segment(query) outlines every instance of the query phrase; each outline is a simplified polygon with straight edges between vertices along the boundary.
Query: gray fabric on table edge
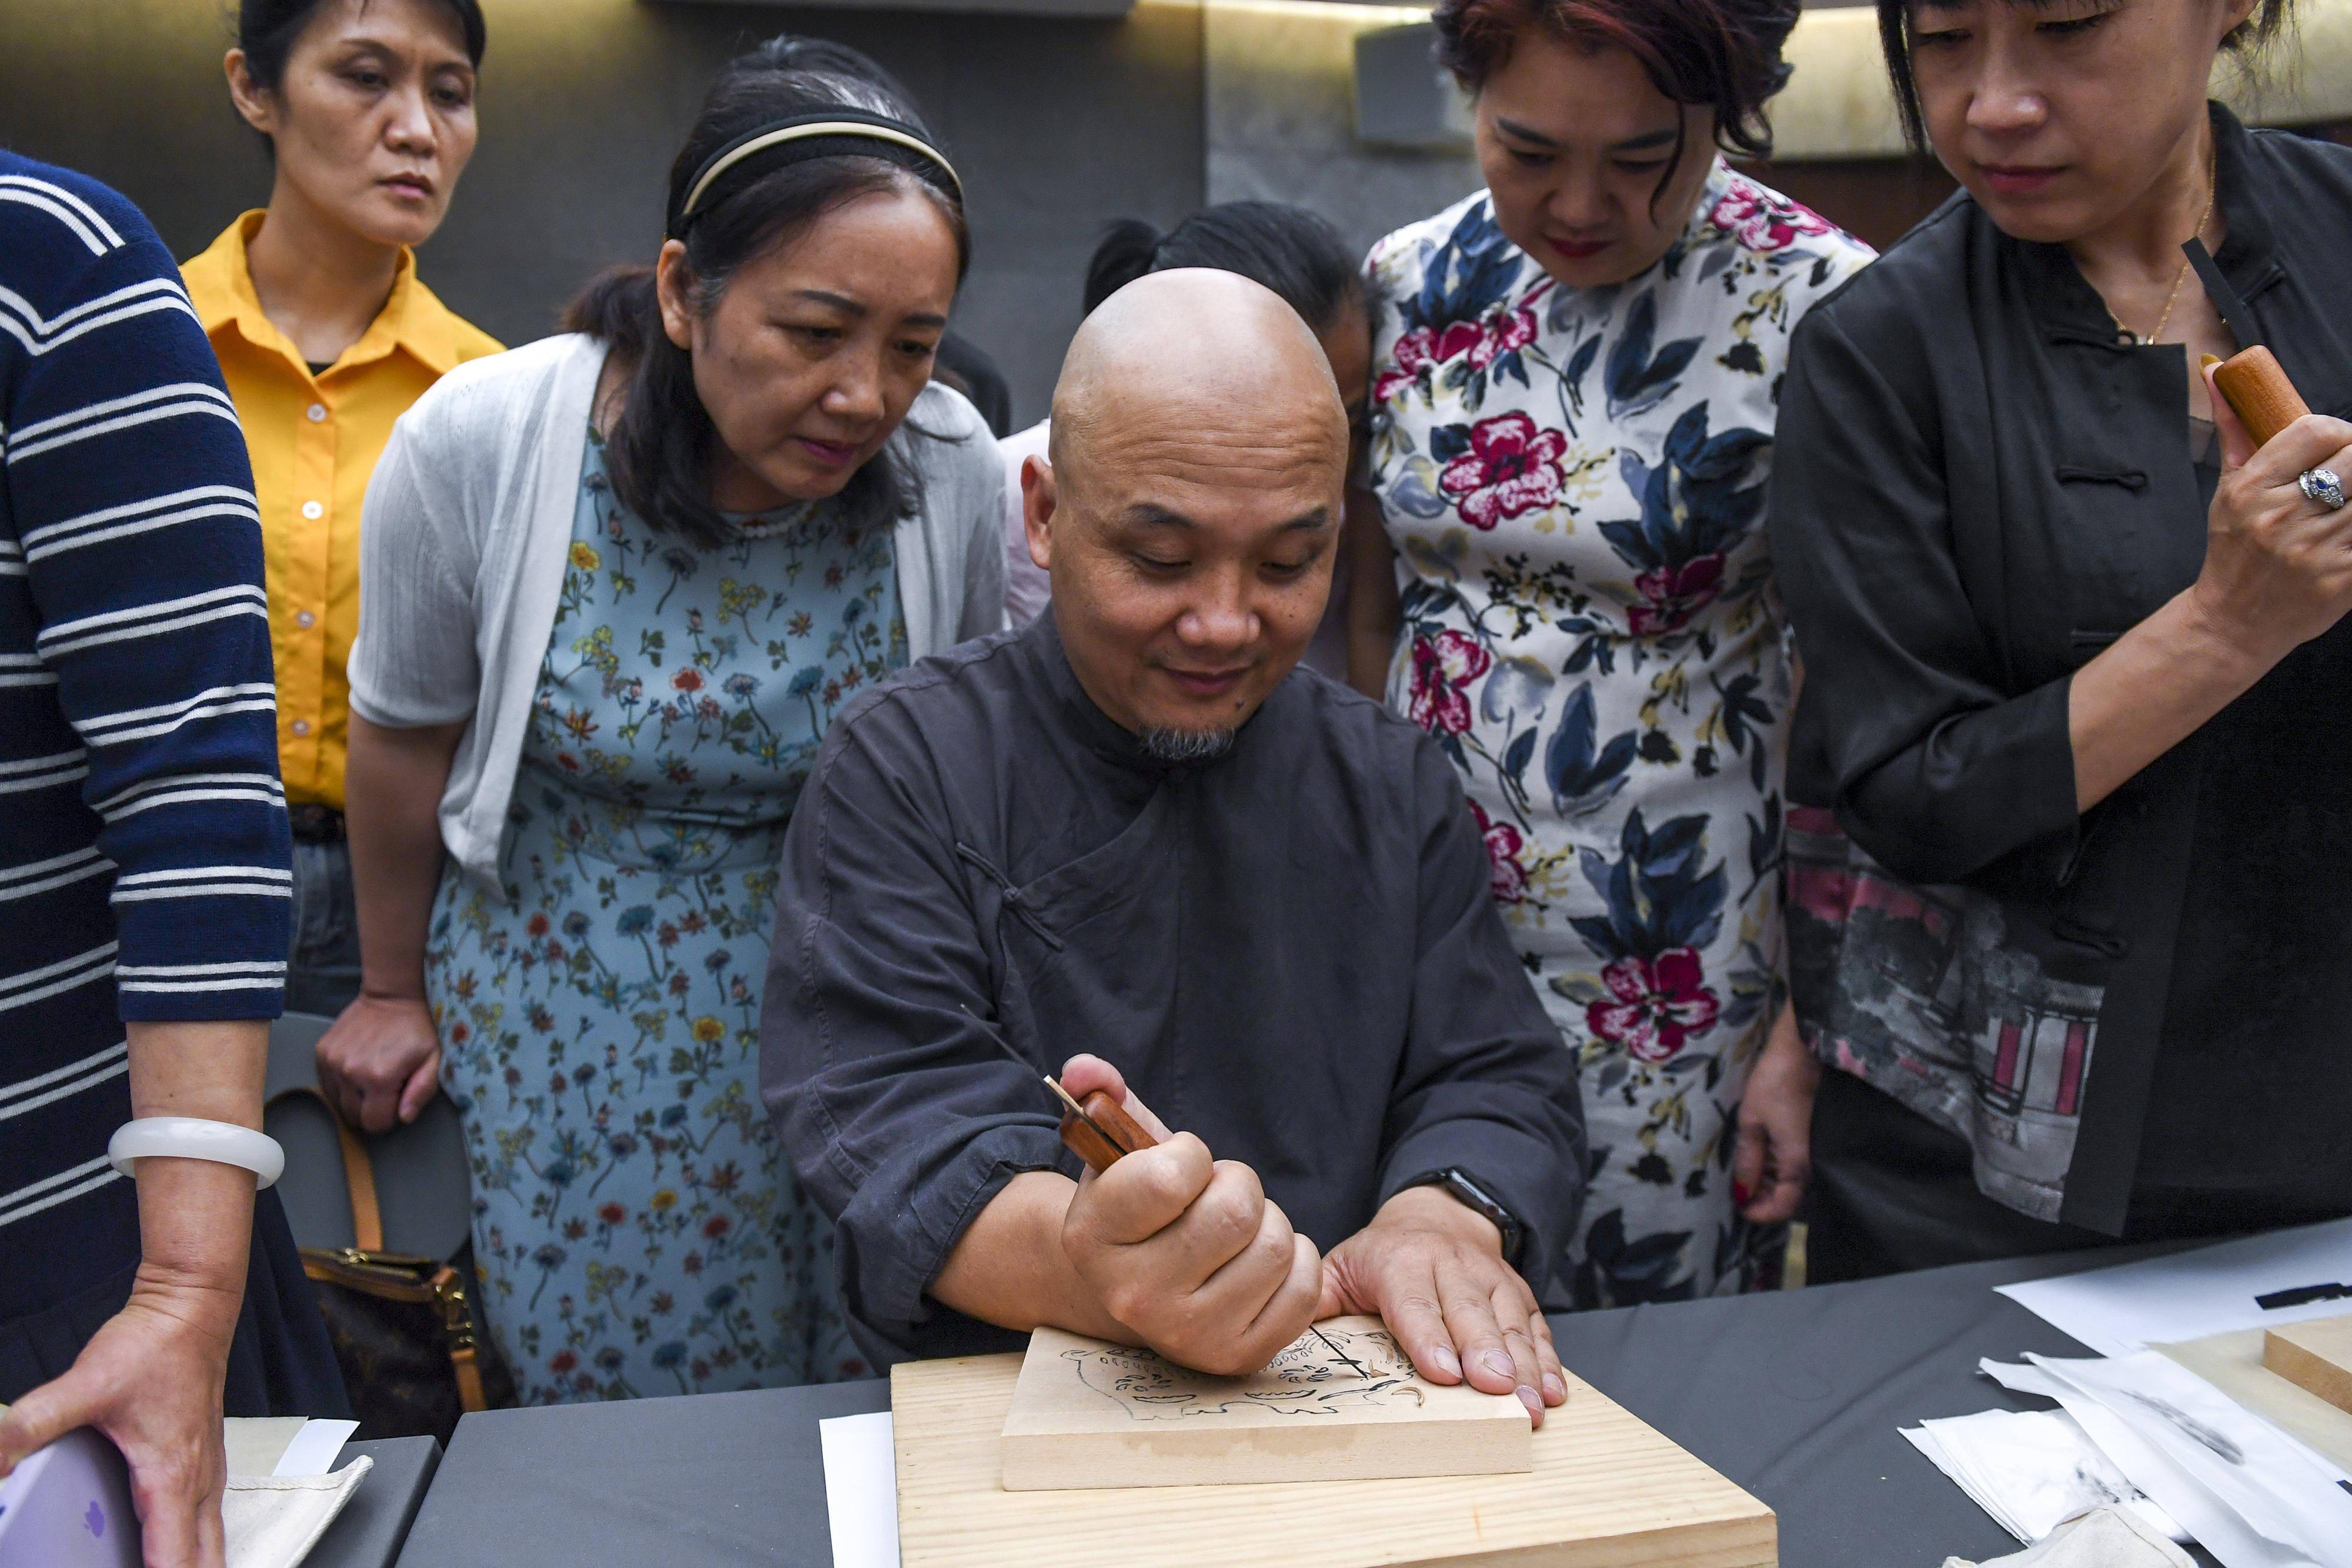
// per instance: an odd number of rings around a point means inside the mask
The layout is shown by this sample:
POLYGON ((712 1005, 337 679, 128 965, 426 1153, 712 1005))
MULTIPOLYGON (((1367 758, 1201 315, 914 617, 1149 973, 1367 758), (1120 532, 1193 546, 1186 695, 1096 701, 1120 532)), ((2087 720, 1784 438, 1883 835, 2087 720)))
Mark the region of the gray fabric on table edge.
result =
POLYGON ((306 1559, 302 1568, 392 1568, 442 1458, 440 1445, 432 1437, 415 1437, 348 1443, 334 1468, 339 1472, 362 1454, 373 1459, 373 1467, 306 1559))

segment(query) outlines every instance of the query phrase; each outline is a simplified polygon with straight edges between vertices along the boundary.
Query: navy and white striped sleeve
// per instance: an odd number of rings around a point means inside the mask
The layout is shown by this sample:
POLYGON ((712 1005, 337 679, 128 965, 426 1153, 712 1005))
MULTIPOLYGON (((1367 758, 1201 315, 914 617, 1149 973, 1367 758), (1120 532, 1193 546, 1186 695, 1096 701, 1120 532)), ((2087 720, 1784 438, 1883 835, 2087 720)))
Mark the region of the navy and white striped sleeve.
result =
POLYGON ((290 903, 290 844, 276 747, 275 698, 260 529, 246 445, 216 363, 167 250, 137 210, 101 184, 12 160, 0 172, 0 440, 6 482, 0 515, 0 591, 19 578, 16 612, 0 618, 0 682, 53 688, 57 721, 46 736, 26 709, 0 736, 0 776, 79 785, 79 802, 40 812, 64 873, 93 853, 112 866, 113 942, 67 957, 112 965, 124 1020, 267 1019, 281 1011, 290 903))

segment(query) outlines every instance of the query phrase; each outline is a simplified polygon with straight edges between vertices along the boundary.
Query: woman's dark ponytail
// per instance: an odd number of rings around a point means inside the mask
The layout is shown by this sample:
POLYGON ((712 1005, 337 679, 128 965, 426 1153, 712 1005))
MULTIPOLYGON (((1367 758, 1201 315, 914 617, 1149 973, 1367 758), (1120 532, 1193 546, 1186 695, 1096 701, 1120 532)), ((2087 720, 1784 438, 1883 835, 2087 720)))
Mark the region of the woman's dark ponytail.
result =
POLYGON ((662 326, 655 268, 623 265, 596 276, 567 308, 562 323, 565 330, 587 333, 606 342, 611 355, 633 367, 622 392, 622 404, 606 440, 606 470, 617 497, 656 529, 675 530, 705 549, 723 543, 730 532, 709 499, 709 458, 716 432, 693 382, 691 356, 671 342, 662 326))
POLYGON ((1153 262, 1162 236, 1157 229, 1142 220, 1126 218, 1111 224, 1092 256, 1086 272, 1082 299, 1084 312, 1089 314, 1114 292, 1153 270, 1153 262))
POLYGON ((594 277, 566 308, 560 322, 563 331, 586 334, 604 341, 613 353, 631 362, 643 357, 649 328, 658 330, 659 312, 655 269, 646 265, 626 265, 611 267, 594 277))
MULTIPOLYGON (((709 469, 718 434, 694 384, 691 354, 672 342, 664 328, 653 268, 624 266, 593 278, 563 313, 564 329, 596 337, 629 371, 605 444, 607 470, 616 497, 656 530, 677 532, 705 549, 724 543, 733 532, 709 499, 709 469)), ((885 141, 845 139, 842 148, 776 166, 705 197, 681 229, 695 308, 707 315, 740 267, 863 195, 911 188, 929 197, 949 224, 957 244, 959 281, 969 262, 969 237, 959 192, 931 162, 885 141)), ((714 153, 747 132, 797 116, 846 110, 889 118, 932 141, 912 107, 872 62, 842 46, 785 36, 731 61, 713 85, 671 171, 667 214, 677 214, 696 177, 714 153)), ((903 457, 887 445, 853 476, 834 503, 850 528, 885 527, 909 514, 917 499, 903 457)))
POLYGON ((1233 272, 1262 285, 1286 301, 1318 335, 1334 327, 1349 309, 1360 307, 1363 292, 1357 256, 1329 221, 1304 208, 1263 201, 1246 200, 1216 204, 1190 215, 1163 235, 1139 220, 1123 218, 1110 226, 1091 259, 1086 277, 1084 305, 1088 314, 1113 292, 1148 273, 1186 267, 1202 267, 1233 272))

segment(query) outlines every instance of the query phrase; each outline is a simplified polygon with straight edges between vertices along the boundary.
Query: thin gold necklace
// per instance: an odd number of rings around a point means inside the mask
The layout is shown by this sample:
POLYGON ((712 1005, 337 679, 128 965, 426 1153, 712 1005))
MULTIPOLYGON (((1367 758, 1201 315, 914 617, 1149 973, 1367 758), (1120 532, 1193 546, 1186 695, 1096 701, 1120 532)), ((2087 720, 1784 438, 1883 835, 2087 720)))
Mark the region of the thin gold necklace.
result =
MULTIPOLYGON (((2161 314, 2152 331, 2144 337, 2134 335, 2137 343, 2152 344, 2158 340, 2174 310, 2190 266, 2185 254, 2161 314)), ((2192 236, 2201 238, 2211 214, 2216 194, 2216 171, 2212 160, 2209 159, 2208 199, 2192 236)), ((2124 328, 2119 318, 2116 318, 2118 328, 2124 328)))

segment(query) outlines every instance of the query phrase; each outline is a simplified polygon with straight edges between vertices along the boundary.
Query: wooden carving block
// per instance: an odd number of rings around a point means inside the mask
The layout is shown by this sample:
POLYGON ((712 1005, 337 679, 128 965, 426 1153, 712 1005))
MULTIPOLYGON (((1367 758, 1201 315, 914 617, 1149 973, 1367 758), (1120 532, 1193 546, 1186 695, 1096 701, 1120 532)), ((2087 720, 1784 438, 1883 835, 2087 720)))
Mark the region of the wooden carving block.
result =
POLYGON ((1530 1422, 1517 1397, 1424 1382, 1378 1318, 1356 1317, 1328 1321, 1282 1352, 1265 1370, 1244 1378, 1214 1377, 1174 1365, 1156 1354, 1045 1328, 1033 1335, 1002 1432, 1003 1483, 1008 1491, 1490 1474, 1530 1469, 1530 1422))
POLYGON ((2338 1408, 2352 1413, 2352 1314, 2269 1329, 2264 1333, 2263 1364, 2266 1368, 2338 1408))
POLYGON ((1777 1525, 1769 1510, 1572 1375, 1568 1404, 1553 1409, 1531 1442, 1531 1470, 1496 1475, 1028 1492, 1003 1489, 1001 1437, 1024 1358, 1007 1354, 898 1364, 891 1373, 902 1568, 1777 1568, 1777 1525))

